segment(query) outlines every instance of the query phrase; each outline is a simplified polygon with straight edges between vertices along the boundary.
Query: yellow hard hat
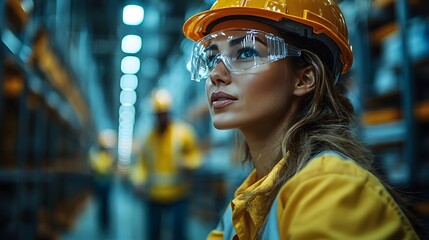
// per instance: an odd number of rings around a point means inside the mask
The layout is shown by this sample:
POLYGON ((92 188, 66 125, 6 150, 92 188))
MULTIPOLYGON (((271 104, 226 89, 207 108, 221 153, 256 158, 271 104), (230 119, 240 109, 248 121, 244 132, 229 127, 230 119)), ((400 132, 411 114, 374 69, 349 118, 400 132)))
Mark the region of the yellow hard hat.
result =
POLYGON ((189 18, 185 23, 183 27, 183 32, 186 37, 192 40, 196 41, 208 34, 213 26, 222 21, 230 19, 241 19, 243 18, 266 22, 285 32, 294 34, 296 36, 317 40, 327 47, 333 59, 333 71, 337 71, 343 73, 347 72, 351 67, 353 62, 353 57, 352 48, 349 42, 348 32, 344 17, 337 3, 333 0, 231 0, 217 0, 209 10, 197 14, 189 18), (337 63, 339 59, 342 63, 337 63))
POLYGON ((154 111, 158 113, 161 112, 167 112, 170 110, 171 106, 171 96, 169 92, 167 90, 163 89, 157 89, 153 91, 152 95, 152 99, 153 107, 154 111))

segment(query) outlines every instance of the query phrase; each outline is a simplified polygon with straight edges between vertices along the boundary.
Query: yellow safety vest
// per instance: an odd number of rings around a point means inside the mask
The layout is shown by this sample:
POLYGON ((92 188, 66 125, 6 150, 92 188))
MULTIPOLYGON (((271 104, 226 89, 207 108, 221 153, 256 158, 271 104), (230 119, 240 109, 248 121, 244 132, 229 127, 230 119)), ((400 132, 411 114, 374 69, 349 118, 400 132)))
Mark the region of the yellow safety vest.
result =
POLYGON ((149 135, 143 147, 138 160, 138 167, 141 175, 140 180, 143 185, 147 187, 148 192, 148 196, 151 200, 164 203, 173 202, 182 198, 186 195, 189 187, 186 180, 187 176, 184 175, 183 168, 190 169, 195 169, 201 165, 201 154, 193 129, 188 125, 184 123, 170 123, 166 130, 161 135, 154 129, 149 135))
POLYGON ((91 166, 93 170, 97 175, 98 176, 105 176, 109 175, 112 171, 113 162, 113 158, 110 153, 106 150, 101 150, 99 151, 91 154, 91 166))

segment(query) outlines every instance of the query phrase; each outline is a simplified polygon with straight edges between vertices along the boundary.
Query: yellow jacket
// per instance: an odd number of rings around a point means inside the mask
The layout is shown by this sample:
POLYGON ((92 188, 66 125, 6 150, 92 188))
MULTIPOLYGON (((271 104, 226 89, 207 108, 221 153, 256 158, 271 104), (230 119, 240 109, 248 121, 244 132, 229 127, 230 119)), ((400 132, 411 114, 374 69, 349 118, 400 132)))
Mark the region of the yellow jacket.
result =
POLYGON ((90 157, 90 165, 93 171, 95 172, 96 176, 107 176, 111 174, 113 166, 113 157, 109 151, 107 150, 92 150, 90 157))
MULTIPOLYGON (((360 167, 353 161, 345 158, 333 152, 325 152, 312 160, 297 174, 284 184, 280 190, 272 206, 263 229, 262 239, 366 239, 419 239, 409 221, 404 215, 385 188, 372 174, 360 167)), ((266 200, 265 196, 259 196, 249 202, 241 198, 245 192, 266 188, 271 185, 278 178, 276 170, 286 162, 282 159, 266 177, 258 180, 255 170, 237 190, 233 199, 218 227, 209 234, 208 239, 239 239, 255 239, 258 229, 262 225, 263 217, 258 214, 261 206, 266 206, 266 200)))
POLYGON ((152 200, 163 203, 173 202, 183 198, 187 193, 189 187, 186 180, 186 170, 193 170, 200 166, 201 162, 201 153, 197 144, 196 137, 192 128, 188 125, 184 123, 170 123, 164 133, 160 134, 155 129, 149 135, 142 148, 137 164, 140 176, 138 177, 141 185, 147 190, 148 197, 152 200))

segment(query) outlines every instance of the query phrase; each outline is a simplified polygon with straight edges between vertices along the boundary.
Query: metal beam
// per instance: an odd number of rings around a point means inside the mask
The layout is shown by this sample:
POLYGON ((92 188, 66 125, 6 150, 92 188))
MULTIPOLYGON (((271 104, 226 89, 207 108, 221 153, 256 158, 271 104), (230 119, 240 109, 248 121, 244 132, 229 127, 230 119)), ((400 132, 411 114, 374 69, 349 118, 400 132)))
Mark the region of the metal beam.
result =
POLYGON ((401 47, 402 60, 400 81, 401 97, 402 110, 405 122, 406 131, 405 146, 405 159, 408 165, 409 182, 411 186, 415 186, 417 179, 417 175, 416 144, 416 135, 414 111, 414 90, 413 67, 412 60, 410 56, 409 47, 408 21, 409 15, 409 8, 407 0, 396 0, 396 12, 399 29, 400 38, 402 49, 401 47))
POLYGON ((1 124, 3 112, 3 89, 4 83, 3 85, 4 79, 4 61, 5 57, 4 50, 5 47, 1 39, 1 37, 3 33, 5 18, 5 9, 4 4, 5 6, 5 1, 0 1, 0 124, 1 124))

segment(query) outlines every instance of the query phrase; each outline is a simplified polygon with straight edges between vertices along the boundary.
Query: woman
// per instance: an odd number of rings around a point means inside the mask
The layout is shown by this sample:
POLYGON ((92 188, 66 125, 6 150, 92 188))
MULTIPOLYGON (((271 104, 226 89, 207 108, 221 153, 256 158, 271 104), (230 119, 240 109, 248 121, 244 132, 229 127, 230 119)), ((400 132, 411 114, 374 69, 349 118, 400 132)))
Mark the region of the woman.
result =
POLYGON ((222 129, 237 128, 244 135, 247 157, 256 168, 237 190, 218 227, 209 234, 208 239, 360 239, 418 239, 417 235, 404 212, 388 190, 371 172, 371 155, 358 139, 353 127, 354 121, 353 108, 347 97, 340 76, 349 70, 354 60, 343 15, 336 3, 331 0, 291 0, 277 1, 265 0, 239 1, 217 0, 210 10, 192 16, 184 25, 184 35, 196 42, 192 56, 191 78, 195 81, 205 80, 210 112, 215 128, 222 129))

